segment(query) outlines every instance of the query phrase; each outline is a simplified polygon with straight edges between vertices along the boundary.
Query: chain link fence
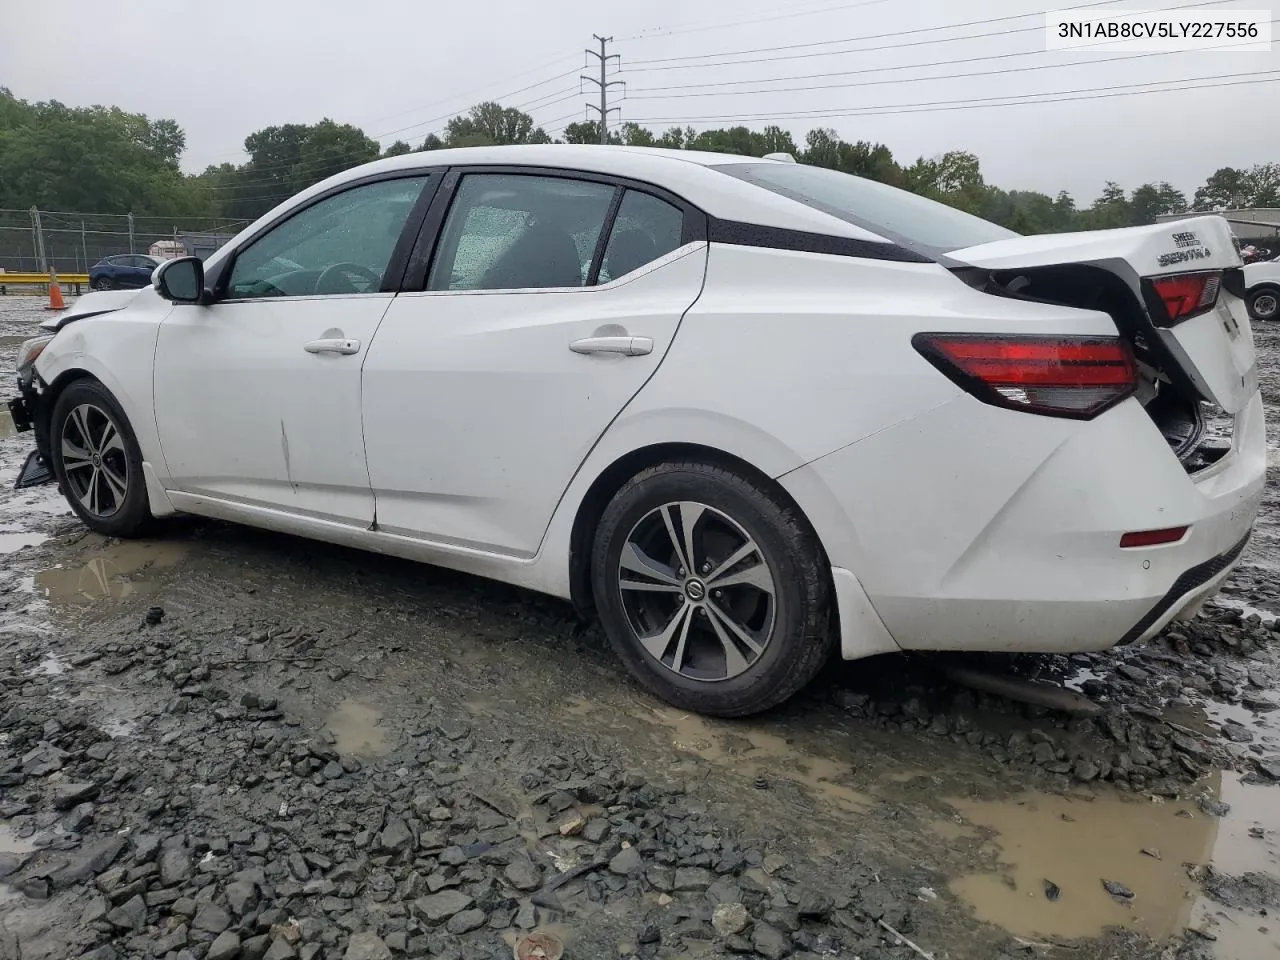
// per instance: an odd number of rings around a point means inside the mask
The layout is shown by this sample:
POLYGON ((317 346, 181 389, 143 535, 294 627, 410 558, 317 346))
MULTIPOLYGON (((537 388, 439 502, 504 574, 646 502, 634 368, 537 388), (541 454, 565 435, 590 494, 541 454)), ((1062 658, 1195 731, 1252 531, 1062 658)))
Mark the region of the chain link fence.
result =
POLYGON ((31 209, 24 210, 0 209, 0 269, 12 272, 46 272, 51 269, 64 273, 87 273, 90 267, 104 257, 123 254, 148 254, 162 258, 183 255, 207 256, 230 239, 250 221, 220 218, 174 218, 125 214, 96 214, 31 209))

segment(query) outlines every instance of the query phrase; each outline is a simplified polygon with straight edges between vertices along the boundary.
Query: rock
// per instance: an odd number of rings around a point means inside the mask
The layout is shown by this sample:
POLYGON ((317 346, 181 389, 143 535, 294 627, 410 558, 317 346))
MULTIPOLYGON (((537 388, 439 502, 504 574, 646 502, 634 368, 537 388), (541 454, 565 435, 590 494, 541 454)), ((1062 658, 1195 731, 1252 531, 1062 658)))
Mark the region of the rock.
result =
POLYGON ((390 817, 379 838, 380 847, 383 851, 395 853, 412 846, 414 840, 413 835, 406 823, 398 817, 390 817))
POLYGON ((270 935, 265 934, 252 937, 244 940, 241 949, 240 960, 262 960, 270 946, 271 940, 270 935))
POLYGON ((212 903, 205 903, 200 906, 192 922, 193 929, 205 931, 209 933, 218 934, 228 929, 232 924, 232 919, 228 913, 220 907, 212 903))
POLYGON ((126 902, 108 913, 105 919, 116 928, 140 931, 146 926, 147 909, 142 896, 135 896, 126 902))
POLYGON ((536 909, 531 901, 527 900, 521 900, 514 920, 514 925, 521 929, 531 929, 536 925, 537 921, 536 909))
POLYGON ((227 930, 218 935, 211 945, 204 960, 234 960, 239 954, 241 950, 241 942, 239 936, 234 932, 227 930))
POLYGON ((24 853, 0 852, 0 879, 10 876, 20 870, 35 854, 24 853))
POLYGON ((1203 794, 1197 799, 1197 804, 1201 811, 1211 816, 1220 817, 1225 817, 1230 811, 1231 807, 1229 804, 1219 801, 1207 794, 1203 794))
POLYGON ((182 885, 191 877, 192 869, 190 853, 184 845, 171 845, 164 848, 161 854, 159 868, 162 885, 169 887, 182 885))
POLYGON ((1057 884, 1046 878, 1043 882, 1043 886, 1045 897, 1051 902, 1057 902, 1060 897, 1061 891, 1057 884))
POLYGON ((1149 682, 1151 678, 1151 674, 1149 672, 1131 664, 1121 664, 1116 668, 1116 672, 1127 679, 1137 684, 1145 684, 1149 682))
POLYGON ((456 890, 446 890, 439 893, 420 898, 413 902, 413 910, 418 917, 432 924, 438 924, 471 906, 474 901, 472 897, 456 890))
POLYGON ((781 960, 791 954, 792 948, 789 936, 767 923, 758 923, 753 927, 751 946, 758 955, 769 960, 781 960))
POLYGON ((1131 901, 1134 897, 1133 891, 1121 883, 1114 881, 1105 879, 1101 881, 1104 888, 1111 896, 1119 900, 1126 901, 1131 901))
POLYGON ((1174 748, 1198 759, 1205 759, 1209 756, 1207 749, 1200 743, 1194 739, 1182 733, 1175 731, 1170 737, 1170 741, 1174 748))
POLYGON ((461 935, 480 928, 487 923, 488 916, 483 910, 475 909, 467 909, 453 915, 446 923, 446 928, 449 933, 456 935, 461 935))
POLYGON ((518 890, 527 892, 539 889, 542 885, 542 874, 538 867, 525 857, 521 856, 516 858, 505 868, 504 875, 510 884, 518 890))
POLYGON ((833 898, 827 894, 812 888, 806 888, 801 891, 796 907, 798 915, 805 918, 824 919, 829 915, 834 905, 833 898))
POLYGON ((583 839, 593 843, 602 843, 610 834, 611 826, 609 822, 601 818, 596 818, 589 821, 584 828, 582 834, 583 839))
POLYGON ((99 793, 99 787, 91 782, 69 782, 59 784, 55 787, 53 797, 53 807, 60 811, 69 810, 84 801, 93 799, 99 793))
POLYGON ((386 943, 375 932, 362 932, 353 934, 349 940, 347 948, 343 956, 343 960, 391 960, 392 952, 386 943))
POLYGON ((725 938, 739 933, 751 924, 751 918, 745 906, 740 903, 725 903, 716 907, 712 916, 712 924, 718 935, 725 938))
POLYGON ((246 879, 239 879, 228 885, 225 891, 225 895, 230 909, 235 916, 243 916, 253 910, 259 899, 257 883, 252 880, 246 879))
POLYGON ((1100 773, 1099 767, 1090 760, 1082 758, 1076 762, 1072 770, 1075 778, 1084 782, 1089 782, 1097 779, 1100 773))
POLYGON ((1280 755, 1273 755, 1256 759, 1255 764, 1259 771, 1267 777, 1273 780, 1280 780, 1280 755))
POLYGON ((705 891, 715 879, 708 869, 697 867, 684 867, 675 869, 674 887, 675 891, 705 891))
POLYGON ((285 938, 277 938, 271 942, 271 944, 264 955, 262 960, 296 960, 297 955, 292 945, 285 938))
POLYGON ((611 873, 618 875, 629 875, 641 872, 644 866, 640 853, 635 847, 625 847, 609 861, 608 868, 611 873))
POLYGON ((1250 693, 1246 693, 1241 696, 1241 704, 1256 712, 1270 712, 1280 708, 1280 704, 1274 699, 1260 694, 1250 693))

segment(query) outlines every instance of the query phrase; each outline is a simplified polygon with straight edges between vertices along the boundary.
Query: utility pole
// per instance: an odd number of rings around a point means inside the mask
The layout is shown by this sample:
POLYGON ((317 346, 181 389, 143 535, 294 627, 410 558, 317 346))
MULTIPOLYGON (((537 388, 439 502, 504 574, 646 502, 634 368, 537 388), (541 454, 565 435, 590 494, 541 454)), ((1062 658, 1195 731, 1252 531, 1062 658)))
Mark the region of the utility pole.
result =
POLYGON ((135 219, 131 211, 127 215, 127 220, 129 240, 129 249, 131 254, 135 252, 135 219))
POLYGON ((619 54, 607 54, 607 45, 613 38, 593 34, 593 38, 599 42, 600 48, 598 52, 589 48, 585 50, 587 55, 596 57, 599 61, 599 79, 581 74, 581 79, 599 86, 600 98, 599 106, 588 104, 590 108, 599 111, 599 144, 608 144, 607 119, 610 111, 618 112, 619 108, 608 107, 608 91, 610 87, 625 86, 623 81, 608 81, 607 76, 608 60, 620 61, 619 54))
POLYGON ((33 205, 30 211, 33 223, 36 243, 36 252, 39 272, 48 272, 48 266, 41 218, 39 210, 33 205))

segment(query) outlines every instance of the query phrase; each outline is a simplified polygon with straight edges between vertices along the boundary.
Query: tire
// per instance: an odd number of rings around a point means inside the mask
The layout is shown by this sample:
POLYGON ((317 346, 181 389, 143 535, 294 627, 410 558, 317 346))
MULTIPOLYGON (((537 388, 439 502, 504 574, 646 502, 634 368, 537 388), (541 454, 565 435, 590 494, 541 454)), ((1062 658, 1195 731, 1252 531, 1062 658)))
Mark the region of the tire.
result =
POLYGON ((119 405, 109 391, 95 380, 83 379, 72 383, 59 395, 51 414, 49 439, 52 464, 60 488, 72 509, 89 528, 103 535, 128 538, 142 535, 152 522, 142 465, 142 456, 134 432, 119 405))
POLYGON ((623 486, 607 506, 595 532, 591 569, 595 606, 614 651, 642 685, 674 706, 712 716, 737 717, 759 713, 788 700, 811 680, 829 657, 835 638, 829 627, 830 578, 817 537, 799 512, 762 483, 721 466, 695 461, 661 464, 642 471, 623 486), (691 517, 695 574, 681 568, 689 550, 683 529, 691 517), (729 567, 722 565, 736 553, 743 558, 729 567))
POLYGON ((1259 321, 1275 321, 1280 314, 1280 288, 1271 286, 1261 286, 1250 290, 1246 295, 1246 302, 1247 310, 1251 319, 1259 321))
POLYGON ((90 286, 92 290, 103 291, 111 290, 115 288, 115 282, 109 277, 100 275, 92 280, 90 286))

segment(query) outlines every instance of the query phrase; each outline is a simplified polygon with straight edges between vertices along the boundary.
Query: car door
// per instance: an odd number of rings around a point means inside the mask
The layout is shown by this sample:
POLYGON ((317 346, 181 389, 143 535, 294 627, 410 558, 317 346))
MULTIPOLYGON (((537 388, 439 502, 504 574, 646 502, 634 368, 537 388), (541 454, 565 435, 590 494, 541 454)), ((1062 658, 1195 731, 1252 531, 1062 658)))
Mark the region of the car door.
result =
POLYGON ((365 438, 380 531, 516 556, 535 554, 558 500, 597 439, 658 367, 685 312, 700 294, 706 267, 705 217, 657 190, 574 174, 450 170, 432 208, 415 262, 436 236, 429 268, 393 302, 365 362, 363 389, 365 438))
POLYGON ((148 284, 155 265, 150 259, 139 255, 134 255, 127 258, 128 269, 126 278, 128 283, 133 286, 141 287, 148 284))
POLYGON ((378 326, 399 285, 409 248, 424 215, 431 174, 419 173, 362 183, 325 195, 251 238, 220 271, 212 305, 177 305, 161 326, 155 359, 154 388, 157 427, 171 486, 181 492, 249 506, 270 507, 328 520, 369 527, 373 519, 373 499, 366 467, 360 412, 360 369, 378 326))

